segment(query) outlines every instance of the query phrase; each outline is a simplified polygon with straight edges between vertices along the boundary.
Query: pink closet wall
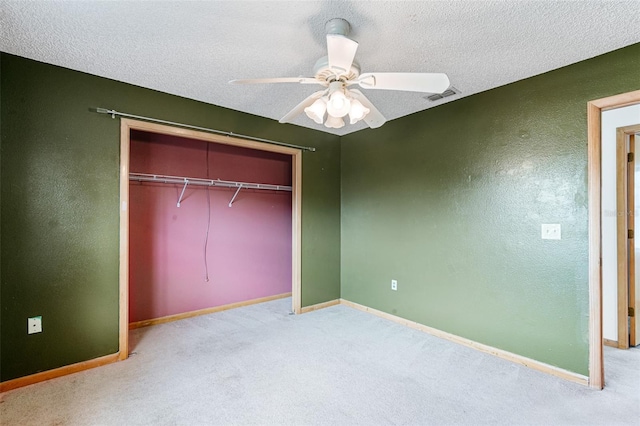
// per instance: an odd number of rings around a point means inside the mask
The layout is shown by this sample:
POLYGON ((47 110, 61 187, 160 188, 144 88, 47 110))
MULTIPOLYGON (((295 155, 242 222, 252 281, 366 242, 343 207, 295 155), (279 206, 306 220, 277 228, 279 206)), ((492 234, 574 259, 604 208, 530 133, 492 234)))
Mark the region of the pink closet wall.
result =
MULTIPOLYGON (((183 185, 130 182, 130 244, 129 321, 135 322, 284 293, 291 292, 291 193, 260 190, 241 190, 231 207, 227 206, 236 189, 221 188, 187 187, 180 207, 175 206, 183 185), (209 282, 205 281, 204 249, 208 215, 207 192, 209 192, 211 209, 207 256, 209 282)), ((291 160, 289 156, 143 132, 131 132, 131 172, 217 179, 285 185, 291 185, 291 160), (207 156, 209 173, 207 177, 207 156)))

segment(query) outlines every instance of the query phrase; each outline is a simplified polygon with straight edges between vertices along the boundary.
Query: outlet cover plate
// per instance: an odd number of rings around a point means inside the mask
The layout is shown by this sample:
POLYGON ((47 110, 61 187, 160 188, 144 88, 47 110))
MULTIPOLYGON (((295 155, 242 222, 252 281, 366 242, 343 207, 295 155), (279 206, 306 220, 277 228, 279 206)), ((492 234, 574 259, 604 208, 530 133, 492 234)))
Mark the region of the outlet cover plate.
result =
POLYGON ((541 224, 541 235, 542 239, 561 240, 561 224, 541 224))
POLYGON ((391 280, 391 289, 395 291, 397 291, 397 284, 398 284, 397 280, 391 280))
POLYGON ((38 333, 42 332, 42 316, 36 316, 38 317, 34 317, 28 318, 28 334, 31 334, 38 333))

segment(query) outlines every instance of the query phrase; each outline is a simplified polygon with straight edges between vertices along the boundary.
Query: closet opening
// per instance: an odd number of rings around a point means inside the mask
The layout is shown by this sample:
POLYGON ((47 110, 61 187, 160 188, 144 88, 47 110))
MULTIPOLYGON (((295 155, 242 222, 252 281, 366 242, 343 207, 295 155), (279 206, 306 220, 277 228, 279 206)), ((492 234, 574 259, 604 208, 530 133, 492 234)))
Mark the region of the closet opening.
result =
POLYGON ((120 294, 119 359, 127 359, 129 352, 129 329, 157 324, 285 297, 292 297, 292 313, 301 313, 300 262, 301 166, 303 153, 298 149, 129 119, 121 119, 120 218, 120 294))

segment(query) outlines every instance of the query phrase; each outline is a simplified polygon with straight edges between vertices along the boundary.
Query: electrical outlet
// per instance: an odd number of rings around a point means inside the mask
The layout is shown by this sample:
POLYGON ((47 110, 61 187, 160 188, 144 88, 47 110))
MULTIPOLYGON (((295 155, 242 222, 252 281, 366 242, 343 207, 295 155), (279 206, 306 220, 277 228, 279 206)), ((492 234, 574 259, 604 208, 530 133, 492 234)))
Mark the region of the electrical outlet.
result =
POLYGON ((398 283, 397 280, 391 280, 391 289, 395 291, 397 291, 397 287, 398 283))
POLYGON ((561 240, 561 224, 541 224, 541 235, 542 239, 548 239, 561 240))
POLYGON ((34 317, 28 318, 28 334, 31 334, 38 333, 42 332, 42 316, 36 316, 38 317, 34 317))

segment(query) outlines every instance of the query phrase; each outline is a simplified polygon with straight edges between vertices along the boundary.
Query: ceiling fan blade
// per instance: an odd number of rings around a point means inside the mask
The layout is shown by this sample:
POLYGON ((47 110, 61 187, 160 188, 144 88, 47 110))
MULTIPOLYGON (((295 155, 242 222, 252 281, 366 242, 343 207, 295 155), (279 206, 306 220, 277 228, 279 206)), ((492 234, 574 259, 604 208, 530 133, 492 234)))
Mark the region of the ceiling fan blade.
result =
POLYGON ((289 123, 295 117, 304 111, 304 109, 312 104, 318 99, 322 97, 323 95, 327 93, 327 90, 323 90, 315 92, 301 102, 288 113, 278 121, 281 123, 289 123))
POLYGON ((393 90, 435 93, 442 93, 450 86, 450 82, 446 74, 440 73, 365 73, 360 75, 356 81, 362 88, 369 89, 393 90))
POLYGON ((359 90, 355 89, 349 89, 349 93, 351 94, 353 98, 361 102, 364 106, 371 111, 361 120, 365 121, 370 128, 376 128, 382 126, 386 121, 386 119, 374 105, 359 90))
POLYGON ((229 84, 256 84, 279 83, 289 83, 312 84, 324 84, 323 82, 318 80, 314 78, 298 77, 292 77, 290 78, 270 78, 248 79, 238 79, 229 81, 229 84))
POLYGON ((350 71, 358 46, 357 42, 339 34, 328 34, 327 37, 328 63, 329 67, 341 73, 347 73, 350 71))

